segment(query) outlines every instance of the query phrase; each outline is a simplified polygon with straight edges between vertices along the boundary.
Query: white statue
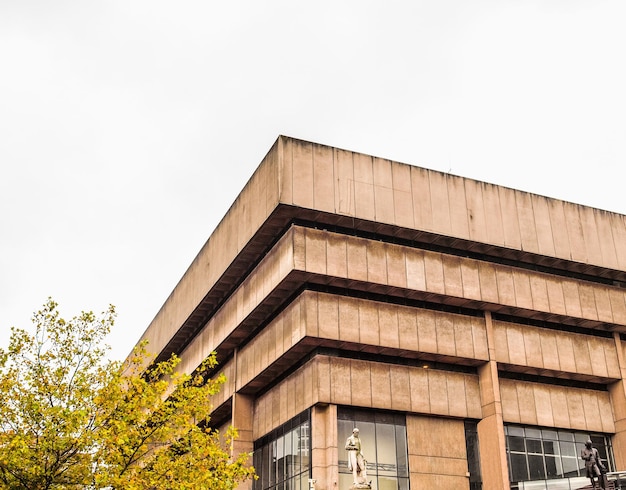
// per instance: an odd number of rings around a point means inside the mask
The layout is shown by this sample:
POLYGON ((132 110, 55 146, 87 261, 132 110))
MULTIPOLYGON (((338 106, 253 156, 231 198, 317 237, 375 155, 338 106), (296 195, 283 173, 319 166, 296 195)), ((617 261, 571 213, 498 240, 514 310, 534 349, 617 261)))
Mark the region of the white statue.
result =
POLYGON ((362 452, 361 442, 358 428, 354 428, 351 436, 347 439, 345 448, 348 452, 348 469, 352 471, 353 475, 353 486, 370 487, 370 485, 367 481, 367 471, 366 467, 367 463, 362 452))

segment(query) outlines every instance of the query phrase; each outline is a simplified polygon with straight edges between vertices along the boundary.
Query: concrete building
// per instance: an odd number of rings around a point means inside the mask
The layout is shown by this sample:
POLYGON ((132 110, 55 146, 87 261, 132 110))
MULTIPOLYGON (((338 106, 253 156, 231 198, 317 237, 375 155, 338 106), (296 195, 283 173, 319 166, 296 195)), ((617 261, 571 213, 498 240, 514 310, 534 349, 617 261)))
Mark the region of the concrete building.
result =
POLYGON ((626 216, 330 147, 280 136, 143 335, 162 359, 177 352, 185 370, 192 371, 214 349, 228 381, 216 397, 211 424, 218 429, 232 423, 240 432, 235 451, 253 451, 259 480, 248 485, 256 490, 348 490, 353 482, 343 445, 355 426, 359 428, 373 490, 464 489, 571 489, 586 485, 579 453, 589 436, 611 468, 626 469, 626 357, 626 216))

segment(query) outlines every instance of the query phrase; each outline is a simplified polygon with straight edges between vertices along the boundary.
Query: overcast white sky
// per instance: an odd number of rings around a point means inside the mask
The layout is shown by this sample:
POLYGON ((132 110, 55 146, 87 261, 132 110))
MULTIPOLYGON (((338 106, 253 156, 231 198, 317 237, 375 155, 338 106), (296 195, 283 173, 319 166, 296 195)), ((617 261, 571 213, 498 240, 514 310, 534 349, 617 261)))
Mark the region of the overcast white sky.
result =
POLYGON ((68 317, 84 310, 102 311, 110 302, 118 307, 118 322, 110 340, 113 358, 125 357, 280 133, 626 214, 623 187, 626 179, 626 1, 585 0, 273 1, 0 0, 0 345, 7 345, 9 326, 29 327, 32 314, 51 295, 68 317))

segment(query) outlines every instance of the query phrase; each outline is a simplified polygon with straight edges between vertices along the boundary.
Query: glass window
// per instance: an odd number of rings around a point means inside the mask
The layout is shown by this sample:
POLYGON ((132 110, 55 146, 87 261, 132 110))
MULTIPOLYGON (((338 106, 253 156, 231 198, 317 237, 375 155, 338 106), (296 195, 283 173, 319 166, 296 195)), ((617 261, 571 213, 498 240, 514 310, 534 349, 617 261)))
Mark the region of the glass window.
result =
POLYGON ((253 464, 259 477, 253 484, 254 490, 308 490, 308 480, 310 476, 309 454, 310 448, 309 413, 307 411, 272 432, 255 443, 255 447, 253 455, 253 464))
POLYGON ((569 483, 564 487, 562 481, 567 478, 578 479, 584 475, 584 462, 580 459, 579 454, 587 439, 591 439, 598 451, 602 460, 606 461, 609 469, 613 468, 610 438, 603 434, 592 434, 580 432, 544 429, 540 429, 533 427, 505 426, 506 448, 509 464, 509 472, 512 488, 569 488, 569 483))
POLYGON ((352 483, 352 473, 348 468, 347 453, 343 449, 344 443, 351 435, 354 428, 358 428, 364 455, 367 461, 367 478, 372 481, 372 490, 408 490, 409 486, 408 469, 408 458, 405 417, 402 415, 338 408, 339 481, 338 488, 349 488, 352 483))

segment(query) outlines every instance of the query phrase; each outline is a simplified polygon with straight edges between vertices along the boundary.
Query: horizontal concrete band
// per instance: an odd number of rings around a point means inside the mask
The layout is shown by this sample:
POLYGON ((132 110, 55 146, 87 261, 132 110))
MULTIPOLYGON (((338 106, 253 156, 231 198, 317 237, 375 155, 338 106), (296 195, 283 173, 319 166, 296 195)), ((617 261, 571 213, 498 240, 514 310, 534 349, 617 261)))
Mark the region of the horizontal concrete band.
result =
MULTIPOLYGON (((232 349, 275 312, 275 308, 308 281, 324 280, 328 285, 335 280, 349 291, 349 286, 372 291, 378 288, 398 297, 407 297, 414 293, 433 302, 443 298, 448 302, 452 298, 468 307, 502 309, 526 315, 543 317, 602 328, 601 319, 610 319, 612 329, 626 329, 626 293, 618 288, 571 279, 557 280, 545 274, 396 245, 294 226, 271 250, 190 343, 182 354, 184 370, 193 370, 210 352, 227 344, 232 349)), ((532 342, 541 330, 528 328, 528 353, 519 356, 520 344, 507 341, 513 355, 508 355, 509 347, 500 350, 499 362, 528 363, 539 368, 577 371, 576 366, 555 363, 547 349, 538 357, 533 355, 532 342)), ((606 359, 599 366, 597 376, 616 377, 614 357, 601 341, 589 342, 589 358, 596 355, 600 344, 606 359)), ((447 354, 485 359, 484 342, 472 340, 472 351, 452 341, 455 350, 448 349, 447 354)), ((556 335, 543 332, 542 337, 552 342, 556 335)), ((517 332, 512 328, 505 334, 513 339, 517 332)), ((432 331, 444 338, 446 330, 432 331)), ((361 335, 367 336, 370 330, 365 328, 361 335)), ((363 337, 360 342, 371 342, 363 337)), ((418 345, 417 350, 426 350, 418 345)))
MULTIPOLYGON (((477 375, 374 362, 317 355, 254 401, 253 438, 257 439, 315 404, 332 404, 386 410, 394 410, 416 414, 480 420, 483 416, 477 375)), ((616 431, 608 392, 503 379, 500 381, 504 422, 611 433, 616 431)), ((231 380, 215 398, 216 408, 233 396, 234 384, 231 380)), ((234 371, 231 366, 223 372, 233 375, 234 371)))
MULTIPOLYGON (((251 241, 272 214, 282 205, 294 206, 344 217, 418 230, 460 239, 613 270, 626 271, 626 218, 621 215, 577 205, 351 152, 281 137, 271 149, 154 319, 144 335, 156 352, 161 352, 209 293, 222 282, 226 273, 246 249, 249 263, 253 263, 264 248, 255 249, 251 241)), ((486 266, 477 271, 468 265, 459 265, 449 260, 439 265, 436 261, 416 259, 416 267, 423 267, 433 287, 442 273, 463 274, 464 294, 472 299, 497 303, 500 297, 514 297, 520 308, 533 308, 544 312, 546 302, 554 314, 576 315, 582 309, 582 317, 604 322, 625 324, 626 310, 622 301, 612 293, 592 291, 581 284, 577 295, 569 281, 559 287, 549 280, 536 280, 500 269, 498 273, 486 266), (477 290, 477 280, 485 284, 481 291, 477 290), (571 300, 578 295, 581 301, 571 300)), ((446 280, 445 286, 453 289, 452 283, 446 280)))

